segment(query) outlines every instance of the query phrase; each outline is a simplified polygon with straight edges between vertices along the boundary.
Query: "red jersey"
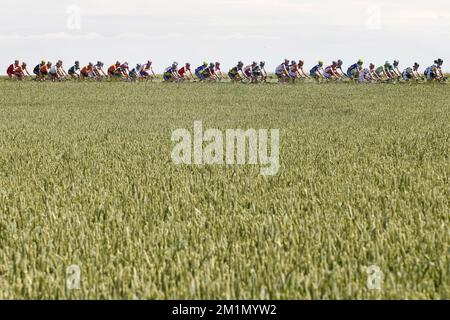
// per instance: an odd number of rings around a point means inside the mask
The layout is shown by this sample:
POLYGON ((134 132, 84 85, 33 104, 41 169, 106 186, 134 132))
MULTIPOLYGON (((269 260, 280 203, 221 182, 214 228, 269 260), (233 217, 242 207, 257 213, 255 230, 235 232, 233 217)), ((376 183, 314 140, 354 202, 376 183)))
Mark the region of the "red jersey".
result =
POLYGON ((23 69, 21 65, 20 65, 16 67, 14 71, 15 74, 21 74, 23 73, 23 69))
POLYGON ((178 70, 178 74, 179 73, 182 78, 186 72, 186 71, 190 71, 190 67, 186 67, 184 66, 178 70))
POLYGON ((111 65, 108 69, 108 73, 113 74, 115 73, 116 68, 117 68, 115 64, 113 65, 111 65))
POLYGON ((87 65, 88 66, 84 66, 81 70, 81 72, 80 70, 81 74, 85 75, 85 76, 89 75, 90 72, 93 72, 93 66, 87 65))
POLYGON ((11 64, 7 69, 7 74, 10 75, 14 74, 14 64, 11 64))

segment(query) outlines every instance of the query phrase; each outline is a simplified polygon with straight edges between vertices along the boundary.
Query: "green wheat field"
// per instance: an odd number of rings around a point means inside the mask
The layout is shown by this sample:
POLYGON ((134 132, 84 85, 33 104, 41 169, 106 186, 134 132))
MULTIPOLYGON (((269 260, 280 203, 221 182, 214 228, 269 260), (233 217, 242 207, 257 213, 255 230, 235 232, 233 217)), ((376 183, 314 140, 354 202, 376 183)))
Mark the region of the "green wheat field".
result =
POLYGON ((304 83, 292 85, 191 84, 86 82, 45 83, 0 80, 0 299, 400 299, 450 299, 449 259, 450 185, 450 86, 421 84, 373 85, 304 83), (261 176, 258 165, 175 165, 171 159, 171 132, 179 127, 192 131, 195 120, 202 121, 205 128, 280 129, 280 168, 276 176, 261 176), (368 266, 377 265, 383 274, 378 290, 368 287, 368 266), (80 289, 67 287, 67 268, 72 265, 80 266, 80 289))

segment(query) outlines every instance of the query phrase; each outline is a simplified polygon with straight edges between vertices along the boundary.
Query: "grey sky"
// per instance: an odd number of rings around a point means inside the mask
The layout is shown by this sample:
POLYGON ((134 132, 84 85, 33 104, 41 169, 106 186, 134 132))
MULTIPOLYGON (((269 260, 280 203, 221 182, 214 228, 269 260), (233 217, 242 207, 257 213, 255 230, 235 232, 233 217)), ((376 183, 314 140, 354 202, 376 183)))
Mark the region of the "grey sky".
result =
POLYGON ((52 61, 62 58, 67 66, 77 59, 83 63, 99 60, 109 64, 117 60, 134 63, 153 59, 156 71, 160 71, 174 60, 182 63, 189 61, 196 66, 204 60, 211 61, 219 60, 226 70, 239 61, 265 60, 270 71, 285 58, 294 59, 304 59, 307 69, 320 59, 326 62, 340 58, 348 65, 360 58, 378 65, 387 60, 399 59, 403 68, 418 60, 422 69, 438 57, 444 58, 444 69, 448 70, 450 46, 450 0, 218 0, 56 0, 2 0, 3 14, 0 23, 0 56, 3 66, 2 74, 14 59, 26 61, 33 66, 43 59, 52 61), (77 7, 81 11, 78 25, 77 7))

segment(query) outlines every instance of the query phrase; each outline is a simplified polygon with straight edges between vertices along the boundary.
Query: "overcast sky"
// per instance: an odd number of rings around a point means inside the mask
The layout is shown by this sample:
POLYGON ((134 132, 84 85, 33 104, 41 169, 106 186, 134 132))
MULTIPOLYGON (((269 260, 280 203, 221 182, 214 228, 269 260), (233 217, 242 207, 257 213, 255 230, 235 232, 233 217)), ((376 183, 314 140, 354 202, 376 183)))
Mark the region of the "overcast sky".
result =
POLYGON ((33 66, 43 59, 54 61, 61 58, 67 66, 77 60, 83 63, 100 60, 109 65, 116 60, 127 61, 133 64, 153 59, 156 71, 160 71, 174 61, 181 63, 188 61, 197 66, 203 61, 221 61, 224 69, 228 69, 238 61, 265 60, 270 71, 285 58, 294 59, 304 59, 308 69, 320 59, 326 62, 340 58, 348 65, 360 58, 378 65, 387 60, 399 59, 403 68, 417 61, 424 67, 432 64, 433 60, 439 57, 444 59, 444 70, 450 70, 450 0, 179 0, 6 0, 2 0, 2 17, 0 21, 0 57, 3 64, 2 74, 6 73, 6 67, 16 58, 33 66))

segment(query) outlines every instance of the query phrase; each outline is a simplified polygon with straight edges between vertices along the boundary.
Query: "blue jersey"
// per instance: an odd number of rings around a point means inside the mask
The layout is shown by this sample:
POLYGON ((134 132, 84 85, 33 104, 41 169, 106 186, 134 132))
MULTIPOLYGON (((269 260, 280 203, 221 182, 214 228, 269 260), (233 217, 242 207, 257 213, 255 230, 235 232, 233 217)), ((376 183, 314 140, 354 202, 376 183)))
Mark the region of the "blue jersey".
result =
POLYGON ((261 67, 258 65, 252 69, 253 74, 256 74, 261 72, 261 67))
POLYGON ((319 64, 315 66, 310 70, 311 75, 312 74, 314 74, 318 72, 321 67, 319 64))
POLYGON ((195 69, 195 73, 200 73, 204 71, 207 67, 208 66, 202 65, 200 66, 195 69))
MULTIPOLYGON (((33 70, 33 73, 37 75, 41 72, 40 71, 41 66, 39 63, 38 66, 37 64, 33 70)), ((70 70, 69 71, 70 73, 70 70)))
POLYGON ((348 68, 348 72, 349 70, 350 72, 355 69, 359 69, 359 65, 360 64, 356 63, 352 65, 348 68))
POLYGON ((207 67, 200 71, 201 74, 205 76, 209 76, 211 74, 209 73, 214 74, 214 67, 207 67))
POLYGON ((434 65, 431 66, 426 68, 424 71, 424 75, 428 77, 434 77, 436 74, 436 72, 438 68, 438 66, 434 64, 434 65))
POLYGON ((171 66, 167 68, 166 67, 165 73, 170 74, 176 71, 177 70, 173 67, 171 66))

